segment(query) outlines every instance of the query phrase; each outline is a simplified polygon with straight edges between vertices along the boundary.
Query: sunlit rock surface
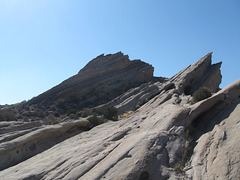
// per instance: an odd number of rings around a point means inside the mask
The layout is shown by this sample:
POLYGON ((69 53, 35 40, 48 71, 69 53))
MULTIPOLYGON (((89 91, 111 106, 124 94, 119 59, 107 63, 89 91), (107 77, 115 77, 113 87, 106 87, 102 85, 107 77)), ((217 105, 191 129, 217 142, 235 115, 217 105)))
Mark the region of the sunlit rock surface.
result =
MULTIPOLYGON (((132 110, 138 105, 134 112, 124 119, 115 122, 111 121, 88 130, 89 125, 87 119, 69 120, 67 125, 72 127, 76 126, 80 128, 76 135, 63 139, 46 149, 20 162, 9 165, 0 171, 0 179, 99 179, 152 179, 156 180, 167 179, 239 179, 240 155, 239 151, 240 125, 239 119, 240 87, 240 79, 218 92, 221 80, 220 63, 212 65, 211 60, 212 53, 209 53, 198 61, 181 71, 171 78, 159 81, 155 80, 130 89, 114 99, 101 105, 94 107, 94 110, 100 112, 110 106, 116 106, 121 113, 132 110), (206 86, 213 92, 212 96, 194 104, 191 103, 191 95, 202 86, 206 86)), ((24 137, 32 137, 31 133, 46 132, 49 127, 42 127, 37 124, 28 128, 37 128, 23 135, 17 135, 0 144, 1 159, 8 156, 7 150, 16 143, 24 141, 24 137)), ((79 73, 99 67, 106 67, 104 63, 96 64, 92 61, 79 73)), ((63 124, 49 126, 62 134, 63 124)), ((8 157, 17 156, 17 147, 13 153, 8 157)), ((6 140, 8 130, 1 134, 6 140)), ((45 138, 45 142, 53 142, 51 138, 45 138)), ((53 137, 48 133, 44 133, 48 137, 53 137)), ((26 140, 25 147, 29 144, 26 140)), ((102 55, 96 58, 103 58, 102 55)))

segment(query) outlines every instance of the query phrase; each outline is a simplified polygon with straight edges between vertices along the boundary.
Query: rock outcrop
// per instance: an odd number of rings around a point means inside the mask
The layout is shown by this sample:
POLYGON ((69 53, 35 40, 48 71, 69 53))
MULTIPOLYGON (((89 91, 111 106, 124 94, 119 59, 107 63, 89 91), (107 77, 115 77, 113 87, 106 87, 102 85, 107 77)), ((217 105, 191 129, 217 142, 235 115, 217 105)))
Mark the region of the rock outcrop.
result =
MULTIPOLYGON (((211 65, 211 52, 204 57, 169 79, 150 81, 137 87, 130 89, 109 102, 94 108, 95 111, 102 111, 110 106, 116 106, 121 113, 132 110, 138 105, 134 112, 124 119, 115 122, 110 121, 57 143, 49 148, 13 166, 0 171, 0 179, 117 179, 151 179, 155 180, 168 179, 240 179, 239 170, 240 165, 239 140, 240 136, 239 132, 240 80, 219 91, 219 85, 221 81, 220 67, 221 63, 211 65), (191 103, 192 94, 201 86, 206 86, 213 91, 212 96, 194 104, 191 103)), ((4 159, 10 146, 12 147, 17 141, 28 147, 28 138, 34 137, 29 133, 36 134, 49 126, 44 126, 25 134, 25 139, 20 135, 0 144, 0 158, 4 159)), ((98 67, 102 67, 101 63, 97 65, 94 61, 87 65, 85 70, 81 70, 79 73, 98 67)), ((8 157, 17 156, 13 150, 8 157)), ((75 122, 86 122, 87 127, 87 121, 81 119, 75 122)), ((5 140, 9 135, 5 131, 5 140)), ((50 128, 57 127, 61 129, 58 125, 54 125, 50 128)), ((71 128, 75 121, 71 121, 71 128)), ((48 132, 46 137, 51 137, 48 132)))
POLYGON ((85 107, 91 108, 108 102, 130 89, 138 86, 147 82, 155 81, 164 81, 164 78, 154 78, 153 75, 154 68, 150 65, 140 60, 129 60, 128 55, 124 55, 120 52, 114 54, 104 55, 102 54, 91 61, 77 74, 64 81, 58 85, 38 96, 33 98, 27 102, 20 103, 13 108, 7 107, 3 110, 0 109, 0 120, 16 120, 16 119, 24 121, 41 121, 45 124, 51 124, 56 119, 62 118, 63 116, 80 111, 85 107))
POLYGON ((111 54, 104 56, 103 54, 97 57, 91 61, 76 75, 64 81, 60 84, 46 92, 33 99, 29 101, 29 104, 43 103, 47 103, 54 102, 60 99, 75 105, 79 108, 88 106, 93 107, 97 105, 105 103, 129 89, 137 86, 153 79, 153 74, 154 68, 150 65, 139 60, 130 61, 128 55, 124 55, 120 52, 115 54, 111 54))
POLYGON ((193 64, 184 69, 172 77, 173 78, 167 79, 161 78, 160 81, 152 81, 135 88, 133 88, 126 92, 109 102, 94 108, 98 111, 102 112, 108 107, 113 106, 117 107, 121 114, 127 111, 132 110, 137 106, 145 103, 158 94, 163 93, 168 94, 165 92, 173 88, 179 94, 191 95, 197 90, 201 87, 206 87, 210 89, 213 93, 218 91, 222 76, 220 70, 222 63, 212 64, 211 59, 213 53, 208 53, 208 54, 193 64))
POLYGON ((83 120, 76 120, 72 122, 64 122, 57 125, 53 125, 43 126, 40 122, 26 123, 27 122, 19 123, 14 122, 4 123, 0 123, 0 153, 1 161, 0 166, 0 170, 4 169, 8 167, 23 161, 30 157, 31 157, 37 154, 70 137, 85 130, 89 129, 90 125, 89 121, 81 119, 83 120))
MULTIPOLYGON (((203 116, 196 122, 198 130, 203 133, 199 138, 190 161, 190 168, 187 172, 188 175, 194 179, 240 179, 240 155, 239 151, 240 147, 240 118, 240 79, 222 90, 211 98, 219 99, 211 108, 207 110, 203 116)), ((208 100, 202 103, 208 103, 208 100)))
POLYGON ((203 86, 207 87, 213 92, 217 92, 219 89, 219 85, 221 84, 221 80, 222 76, 221 75, 220 68, 222 63, 212 64, 211 60, 212 56, 212 53, 208 53, 208 54, 193 64, 184 69, 178 73, 170 79, 170 82, 174 82, 179 90, 183 91, 185 95, 191 95, 198 89, 203 86))

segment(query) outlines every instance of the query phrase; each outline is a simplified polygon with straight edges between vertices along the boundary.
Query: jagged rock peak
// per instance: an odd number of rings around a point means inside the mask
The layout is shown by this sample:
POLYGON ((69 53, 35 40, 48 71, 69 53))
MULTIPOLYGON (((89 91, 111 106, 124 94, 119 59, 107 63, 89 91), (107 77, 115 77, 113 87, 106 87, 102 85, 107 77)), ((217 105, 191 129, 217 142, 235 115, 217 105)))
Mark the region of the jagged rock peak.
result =
POLYGON ((80 109, 84 107, 93 107, 97 105, 105 103, 110 100, 116 97, 125 91, 131 88, 139 86, 139 85, 152 80, 153 76, 154 69, 151 65, 144 62, 140 60, 136 60, 130 61, 128 55, 125 55, 121 52, 117 52, 119 53, 105 55, 103 54, 98 56, 89 62, 78 74, 71 77, 49 90, 33 99, 28 102, 31 104, 40 104, 44 102, 50 107, 53 104, 57 104, 58 99, 66 101, 68 105, 67 109, 75 108, 80 109))
POLYGON ((112 66, 117 66, 121 65, 121 66, 125 65, 129 65, 131 62, 128 55, 124 55, 121 51, 114 54, 108 54, 106 55, 102 54, 98 56, 89 62, 79 73, 88 70, 98 70, 104 68, 108 68, 112 66))
POLYGON ((222 78, 220 69, 221 67, 222 62, 216 63, 217 64, 212 64, 212 52, 211 52, 206 55, 191 65, 182 70, 171 78, 170 81, 174 83, 179 89, 179 90, 184 92, 184 94, 189 95, 194 93, 200 87, 205 86, 209 88, 212 92, 217 92, 219 89, 219 85, 221 84, 221 80, 222 78))
POLYGON ((197 61, 193 64, 192 63, 191 67, 195 67, 193 68, 200 66, 202 65, 200 64, 207 64, 205 65, 210 66, 212 62, 212 56, 213 52, 211 52, 207 54, 203 57, 197 61))

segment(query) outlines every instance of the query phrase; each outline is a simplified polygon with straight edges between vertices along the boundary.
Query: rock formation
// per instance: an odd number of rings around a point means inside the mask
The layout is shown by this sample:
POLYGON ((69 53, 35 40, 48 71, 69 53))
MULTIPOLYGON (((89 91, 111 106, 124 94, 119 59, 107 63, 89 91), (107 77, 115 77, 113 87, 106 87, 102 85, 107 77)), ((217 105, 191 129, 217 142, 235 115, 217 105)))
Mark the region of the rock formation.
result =
MULTIPOLYGON (((0 175, 1 179, 113 179, 138 179, 142 180, 181 179, 240 179, 240 139, 239 129, 240 125, 239 119, 240 105, 240 79, 220 91, 218 86, 221 82, 220 63, 211 65, 211 52, 198 61, 184 69, 169 79, 153 80, 149 74, 149 66, 144 66, 140 72, 145 72, 145 67, 148 75, 137 73, 141 80, 145 78, 148 82, 130 89, 113 99, 101 105, 96 104, 92 109, 96 112, 103 112, 107 107, 114 106, 122 113, 134 110, 129 116, 118 121, 110 121, 90 129, 89 122, 82 118, 76 120, 69 118, 56 125, 47 126, 38 123, 2 122, 1 126, 0 149, 1 168, 0 175), (194 104, 191 103, 192 96, 202 85, 212 90, 212 96, 194 104), (77 131, 73 128, 79 127, 77 131)), ((94 70, 99 67, 104 75, 115 62, 105 60, 108 56, 101 55, 88 64, 77 76, 88 71, 89 77, 93 77, 94 70), (104 61, 98 61, 99 57, 104 61)), ((73 77, 34 100, 35 104, 49 95, 58 96, 62 87, 71 87, 70 84, 79 84, 73 77)), ((116 57, 125 62, 123 54, 117 53, 116 57)), ((62 93, 72 92, 68 88, 62 93)), ((139 60, 135 63, 143 64, 139 60)), ((124 70, 124 64, 120 69, 124 70)), ((114 87, 118 86, 119 81, 114 87)))
POLYGON ((47 124, 51 124, 55 119, 60 119, 67 114, 68 115, 87 107, 91 108, 108 102, 128 90, 150 81, 164 81, 164 78, 154 78, 153 75, 154 68, 150 65, 139 60, 130 61, 128 55, 124 55, 120 52, 104 56, 103 54, 97 57, 91 61, 77 74, 64 81, 58 85, 38 96, 31 99, 30 101, 21 103, 13 108, 5 108, 2 113, 0 108, 0 120, 17 120, 15 119, 26 121, 43 121, 47 124))
POLYGON ((23 123, 13 122, 5 123, 7 122, 0 123, 1 134, 0 141, 1 145, 0 154, 1 159, 0 170, 25 160, 30 157, 41 152, 62 141, 65 139, 83 131, 89 129, 90 125, 89 121, 85 120, 76 120, 73 122, 65 122, 58 125, 54 125, 42 126, 40 122, 32 122, 28 123, 24 122, 23 123))
POLYGON ((64 81, 60 84, 56 86, 48 91, 30 100, 29 104, 44 103, 48 104, 61 99, 65 101, 75 105, 79 108, 88 106, 93 107, 100 104, 105 103, 110 100, 119 95, 130 88, 135 87, 143 83, 153 79, 153 74, 154 68, 150 65, 139 60, 130 61, 128 56, 120 52, 115 54, 111 54, 104 56, 103 54, 97 57, 91 61, 76 75, 64 81))

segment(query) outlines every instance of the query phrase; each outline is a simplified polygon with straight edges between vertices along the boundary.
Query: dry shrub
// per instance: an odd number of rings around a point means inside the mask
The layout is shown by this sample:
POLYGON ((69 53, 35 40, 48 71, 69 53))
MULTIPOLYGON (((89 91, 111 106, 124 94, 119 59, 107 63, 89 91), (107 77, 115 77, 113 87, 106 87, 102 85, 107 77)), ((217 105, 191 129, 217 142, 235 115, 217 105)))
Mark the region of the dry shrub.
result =
POLYGON ((94 126, 96 126, 104 123, 108 121, 103 117, 99 117, 97 114, 93 114, 92 116, 88 118, 88 121, 94 126))
POLYGON ((125 119, 126 118, 134 112, 135 111, 129 111, 120 116, 121 119, 125 119))
POLYGON ((206 87, 202 87, 193 94, 192 103, 193 104, 197 102, 205 99, 211 96, 212 94, 211 95, 211 90, 206 87))

